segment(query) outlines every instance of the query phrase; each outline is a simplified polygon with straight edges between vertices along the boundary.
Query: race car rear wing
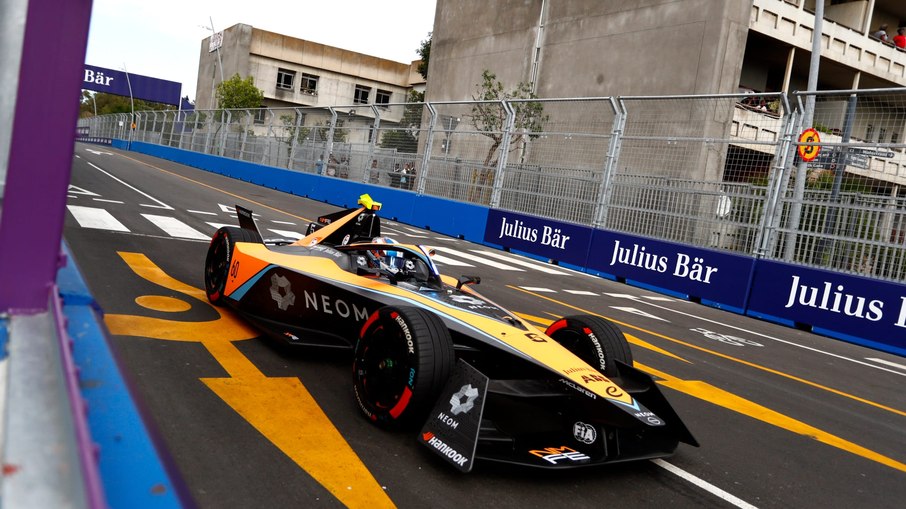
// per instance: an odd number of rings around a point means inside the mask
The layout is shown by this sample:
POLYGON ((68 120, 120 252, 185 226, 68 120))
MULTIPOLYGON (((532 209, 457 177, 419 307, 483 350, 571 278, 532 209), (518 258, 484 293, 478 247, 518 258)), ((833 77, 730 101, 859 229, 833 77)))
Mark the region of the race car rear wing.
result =
POLYGON ((235 205, 240 228, 250 231, 258 235, 258 238, 262 238, 254 219, 252 211, 249 209, 244 208, 238 205, 235 205))
POLYGON ((330 245, 342 245, 354 242, 367 241, 381 236, 380 218, 374 213, 381 208, 381 203, 373 201, 368 194, 360 196, 358 202, 361 207, 348 209, 318 217, 317 222, 310 223, 306 231, 306 236, 295 243, 299 245, 310 245, 314 243, 322 243, 330 245), (315 236, 314 233, 329 225, 332 229, 323 236, 315 236))

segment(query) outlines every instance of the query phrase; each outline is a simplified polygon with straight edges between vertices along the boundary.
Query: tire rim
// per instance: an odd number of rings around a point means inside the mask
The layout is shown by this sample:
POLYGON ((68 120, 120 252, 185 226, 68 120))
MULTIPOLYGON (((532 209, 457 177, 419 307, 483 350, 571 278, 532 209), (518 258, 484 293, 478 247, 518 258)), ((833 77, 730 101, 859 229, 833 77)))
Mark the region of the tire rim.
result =
POLYGON ((211 258, 211 262, 207 265, 206 274, 207 289, 209 293, 218 293, 225 282, 228 260, 226 236, 221 235, 212 247, 211 258))
POLYGON ((405 360, 405 344, 398 330, 388 329, 384 324, 379 322, 367 332, 367 344, 360 357, 359 367, 362 373, 361 378, 366 400, 374 404, 376 408, 383 410, 393 408, 400 399, 407 385, 407 364, 405 360))

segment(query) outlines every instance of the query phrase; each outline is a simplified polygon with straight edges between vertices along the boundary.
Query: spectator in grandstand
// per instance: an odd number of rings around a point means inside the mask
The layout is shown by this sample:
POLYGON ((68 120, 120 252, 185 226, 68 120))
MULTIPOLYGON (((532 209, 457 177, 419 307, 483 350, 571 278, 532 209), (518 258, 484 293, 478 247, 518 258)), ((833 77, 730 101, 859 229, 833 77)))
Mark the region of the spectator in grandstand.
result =
POLYGON ((318 159, 315 166, 316 168, 316 172, 319 176, 323 174, 324 166, 323 155, 320 155, 318 159))
POLYGON ((888 42, 888 36, 887 32, 888 24, 882 24, 877 31, 871 33, 871 37, 878 39, 883 42, 888 42))
POLYGON ((896 47, 906 49, 906 27, 901 27, 897 29, 897 35, 893 37, 893 41, 896 47))

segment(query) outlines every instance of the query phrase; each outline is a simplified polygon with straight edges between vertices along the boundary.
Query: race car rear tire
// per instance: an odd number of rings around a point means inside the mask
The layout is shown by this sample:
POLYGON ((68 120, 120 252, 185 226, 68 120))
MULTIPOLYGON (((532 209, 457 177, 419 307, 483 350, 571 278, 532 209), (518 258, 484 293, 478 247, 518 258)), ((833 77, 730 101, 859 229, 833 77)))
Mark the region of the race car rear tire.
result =
POLYGON ((440 318, 425 309, 405 306, 386 306, 373 313, 362 328, 356 345, 353 366, 353 385, 357 403, 366 417, 378 425, 389 427, 407 426, 420 423, 425 417, 451 373, 455 359, 450 333, 440 318))
POLYGON ((616 359, 632 366, 632 354, 626 338, 617 326, 608 320, 592 315, 575 315, 561 318, 550 325, 546 331, 546 334, 584 361, 597 369, 606 376, 612 377, 618 374, 616 359))
POLYGON ((207 253, 205 265, 205 291, 210 302, 215 305, 221 305, 224 300, 224 292, 230 268, 232 257, 232 250, 236 242, 250 242, 257 243, 262 242, 261 237, 255 232, 235 227, 221 227, 213 236, 207 253))

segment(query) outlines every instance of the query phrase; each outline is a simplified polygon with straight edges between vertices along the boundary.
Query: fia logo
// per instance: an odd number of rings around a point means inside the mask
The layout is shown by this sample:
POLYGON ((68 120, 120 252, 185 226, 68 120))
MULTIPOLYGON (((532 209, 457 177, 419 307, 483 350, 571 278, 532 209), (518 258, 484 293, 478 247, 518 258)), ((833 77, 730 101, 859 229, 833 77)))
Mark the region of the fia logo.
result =
POLYGON ((574 438, 578 441, 586 444, 590 444, 594 443, 597 437, 597 433, 594 426, 581 422, 576 422, 573 427, 574 438))

